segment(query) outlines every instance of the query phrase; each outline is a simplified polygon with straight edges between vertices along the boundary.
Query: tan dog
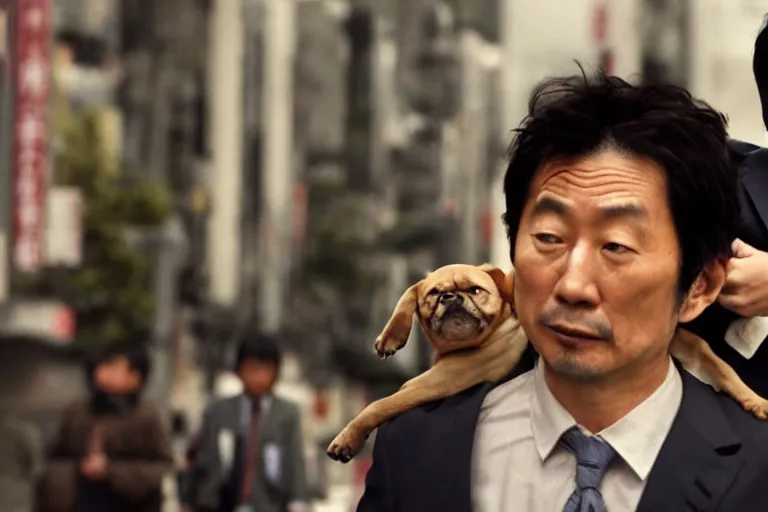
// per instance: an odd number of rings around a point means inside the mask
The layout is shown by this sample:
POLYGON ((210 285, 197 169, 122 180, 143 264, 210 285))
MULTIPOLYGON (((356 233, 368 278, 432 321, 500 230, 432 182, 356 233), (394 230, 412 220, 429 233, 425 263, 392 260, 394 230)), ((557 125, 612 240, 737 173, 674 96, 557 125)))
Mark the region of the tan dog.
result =
MULTIPOLYGON (((527 337, 513 313, 514 272, 506 273, 488 264, 476 266, 458 264, 441 267, 408 289, 400 299, 389 321, 373 346, 380 357, 390 357, 405 345, 410 335, 414 313, 418 317, 421 327, 435 349, 434 364, 428 371, 408 381, 394 394, 370 404, 348 424, 329 446, 327 453, 331 459, 348 462, 361 450, 369 434, 382 423, 416 406, 456 394, 482 382, 498 382, 510 373, 518 363, 528 343, 527 337)), ((768 403, 745 384, 731 367, 717 356, 703 339, 683 329, 679 329, 670 347, 670 353, 688 369, 704 374, 718 387, 738 401, 744 409, 763 419, 768 419, 768 403)))

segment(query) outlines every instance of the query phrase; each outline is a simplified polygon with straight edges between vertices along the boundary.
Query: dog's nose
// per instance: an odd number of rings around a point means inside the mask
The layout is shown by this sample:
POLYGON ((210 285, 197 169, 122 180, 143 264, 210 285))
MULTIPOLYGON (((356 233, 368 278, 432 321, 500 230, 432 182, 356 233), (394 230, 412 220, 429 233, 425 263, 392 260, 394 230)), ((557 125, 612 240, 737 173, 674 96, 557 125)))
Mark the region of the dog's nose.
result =
POLYGON ((440 300, 445 306, 452 303, 461 303, 463 299, 460 295, 450 292, 446 292, 441 295, 440 300))

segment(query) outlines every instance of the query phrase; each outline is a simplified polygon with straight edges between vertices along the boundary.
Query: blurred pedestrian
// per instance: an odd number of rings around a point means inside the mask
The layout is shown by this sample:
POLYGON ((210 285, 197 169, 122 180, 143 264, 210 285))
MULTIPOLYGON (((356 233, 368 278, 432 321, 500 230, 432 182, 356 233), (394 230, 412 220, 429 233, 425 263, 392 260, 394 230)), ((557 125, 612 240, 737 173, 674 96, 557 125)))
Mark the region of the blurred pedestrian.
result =
POLYGON ((132 343, 121 343, 110 346, 86 371, 90 386, 90 395, 87 399, 73 403, 65 411, 52 447, 48 463, 38 487, 37 500, 37 512, 160 512, 163 500, 163 480, 172 469, 173 459, 170 439, 156 408, 141 397, 150 371, 150 358, 143 347, 132 343))
POLYGON ((2 410, 0 414, 0 512, 29 512, 33 510, 33 485, 39 474, 42 463, 43 453, 39 430, 35 424, 19 416, 10 410, 2 410))
POLYGON ((300 415, 297 406, 274 395, 272 391, 280 370, 281 354, 273 339, 260 334, 249 334, 244 337, 237 351, 235 370, 243 385, 243 393, 212 402, 205 411, 195 457, 195 507, 200 512, 297 512, 308 510, 308 499, 300 415))

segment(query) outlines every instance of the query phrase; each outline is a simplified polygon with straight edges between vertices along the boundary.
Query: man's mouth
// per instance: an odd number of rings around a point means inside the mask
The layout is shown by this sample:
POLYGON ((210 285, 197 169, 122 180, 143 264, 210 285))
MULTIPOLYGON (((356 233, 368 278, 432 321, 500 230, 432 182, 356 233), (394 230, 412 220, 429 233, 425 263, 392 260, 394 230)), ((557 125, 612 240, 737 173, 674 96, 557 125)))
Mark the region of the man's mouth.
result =
POLYGON ((604 341, 602 340, 604 339, 595 333, 588 330, 559 325, 547 325, 546 327, 553 332, 561 343, 567 345, 573 345, 586 342, 604 341))

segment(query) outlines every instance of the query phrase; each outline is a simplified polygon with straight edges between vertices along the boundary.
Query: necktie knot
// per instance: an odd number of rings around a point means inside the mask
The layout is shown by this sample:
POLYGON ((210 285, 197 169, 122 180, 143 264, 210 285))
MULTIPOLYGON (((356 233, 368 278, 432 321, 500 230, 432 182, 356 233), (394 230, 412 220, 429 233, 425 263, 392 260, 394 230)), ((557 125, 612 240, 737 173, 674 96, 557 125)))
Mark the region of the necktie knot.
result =
POLYGON ((564 512, 600 512, 606 510, 602 496, 599 491, 600 484, 612 460, 616 454, 615 450, 606 442, 596 437, 587 437, 578 427, 574 426, 562 435, 559 442, 564 448, 573 453, 577 461, 576 480, 577 488, 566 504, 564 512))

